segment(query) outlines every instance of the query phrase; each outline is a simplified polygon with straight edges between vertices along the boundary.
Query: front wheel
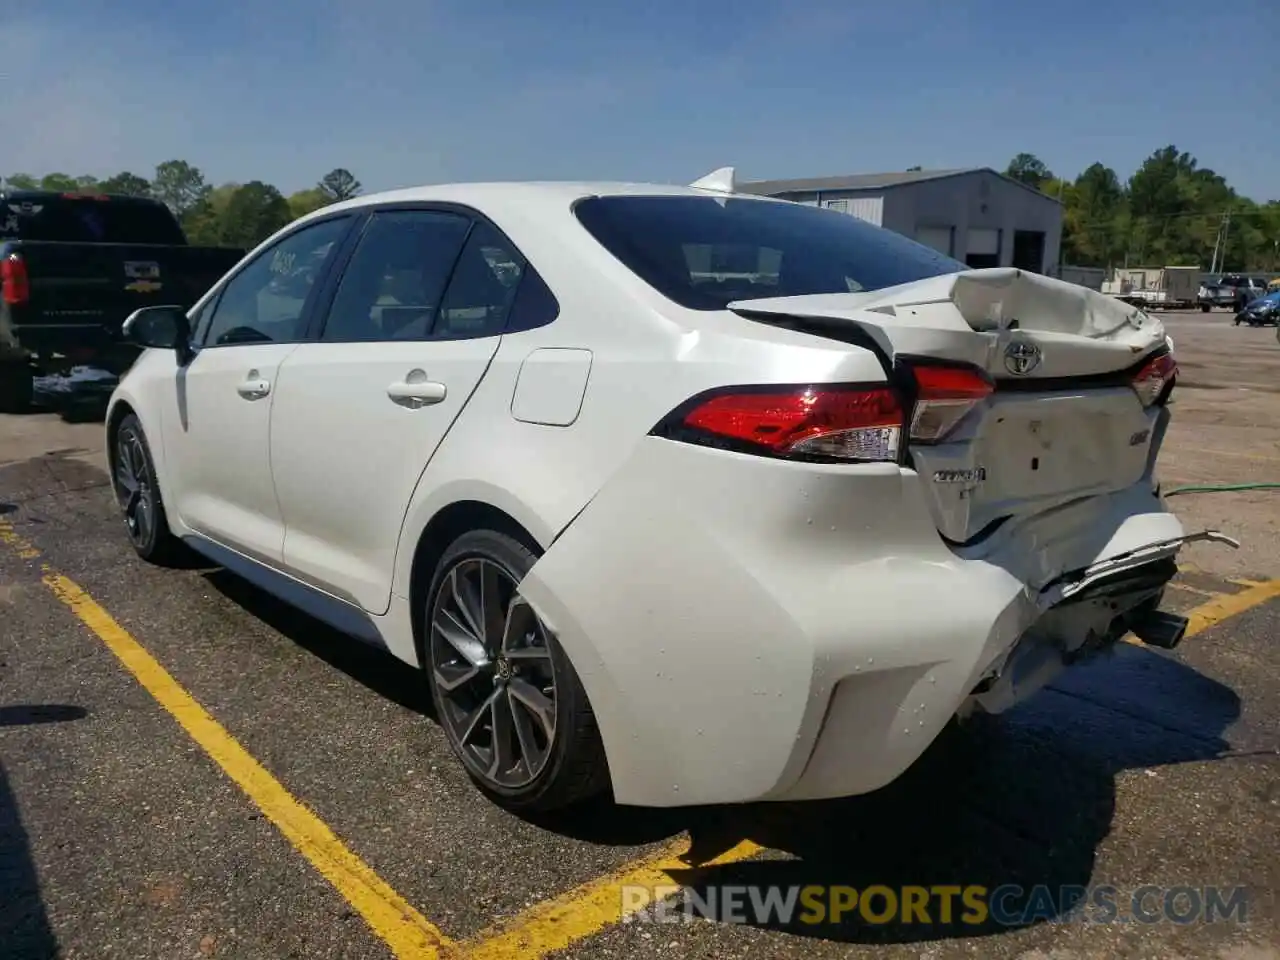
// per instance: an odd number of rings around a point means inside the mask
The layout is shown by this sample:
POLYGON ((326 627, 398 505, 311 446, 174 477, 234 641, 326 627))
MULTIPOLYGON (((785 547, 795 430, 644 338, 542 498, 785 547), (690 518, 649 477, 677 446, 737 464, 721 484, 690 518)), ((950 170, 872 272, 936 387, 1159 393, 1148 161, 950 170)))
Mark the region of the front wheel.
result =
POLYGON ((170 531, 153 460, 142 426, 136 415, 130 413, 123 418, 115 432, 111 453, 111 477, 112 485, 130 542, 137 554, 146 561, 163 566, 173 565, 180 556, 180 543, 170 531))
POLYGON ((537 559, 527 547, 506 533, 477 529, 458 538, 446 551, 433 576, 424 623, 424 659, 437 716, 453 751, 477 786, 496 803, 511 810, 547 811, 570 806, 602 792, 608 784, 607 765, 595 718, 578 675, 554 635, 519 592, 519 583, 537 559))

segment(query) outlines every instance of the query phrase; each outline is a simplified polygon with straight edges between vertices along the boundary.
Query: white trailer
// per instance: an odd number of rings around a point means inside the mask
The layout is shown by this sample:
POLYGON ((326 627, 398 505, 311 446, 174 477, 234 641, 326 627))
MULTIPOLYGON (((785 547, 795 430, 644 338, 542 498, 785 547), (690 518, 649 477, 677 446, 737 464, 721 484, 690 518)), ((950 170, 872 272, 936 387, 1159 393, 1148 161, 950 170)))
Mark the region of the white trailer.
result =
POLYGON ((1117 269, 1110 280, 1103 283, 1101 292, 1115 297, 1127 303, 1148 308, 1177 309, 1194 307, 1197 301, 1201 268, 1197 266, 1168 266, 1160 268, 1133 268, 1117 269))

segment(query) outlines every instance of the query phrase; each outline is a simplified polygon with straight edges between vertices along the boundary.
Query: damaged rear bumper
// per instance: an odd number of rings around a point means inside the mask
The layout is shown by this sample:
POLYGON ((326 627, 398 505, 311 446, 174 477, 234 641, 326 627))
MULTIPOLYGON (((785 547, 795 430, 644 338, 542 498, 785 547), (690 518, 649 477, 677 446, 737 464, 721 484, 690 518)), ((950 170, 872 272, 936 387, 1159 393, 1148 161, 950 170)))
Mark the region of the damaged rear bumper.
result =
POLYGON ((1043 613, 980 682, 959 709, 962 714, 976 708, 991 713, 1002 712, 1032 694, 1068 666, 1132 633, 1145 644, 1173 650, 1182 640, 1189 622, 1186 618, 1158 609, 1166 586, 1178 572, 1175 558, 1178 551, 1189 543, 1203 541, 1222 542, 1238 549, 1240 543, 1216 531, 1204 531, 1152 543, 1099 562, 1072 574, 1059 577, 1037 595, 1037 605, 1043 613))
POLYGON ((827 466, 739 456, 650 437, 532 568, 520 589, 556 633, 587 690, 604 742, 617 802, 645 807, 847 796, 876 790, 906 771, 955 714, 975 704, 996 711, 1023 698, 1089 649, 1112 641, 1155 609, 1179 547, 1191 539, 1149 486, 1142 485, 1063 511, 979 556, 961 556, 946 546, 932 522, 918 475, 891 465, 827 466), (1041 573, 1054 567, 1077 573, 1041 582, 1041 573))

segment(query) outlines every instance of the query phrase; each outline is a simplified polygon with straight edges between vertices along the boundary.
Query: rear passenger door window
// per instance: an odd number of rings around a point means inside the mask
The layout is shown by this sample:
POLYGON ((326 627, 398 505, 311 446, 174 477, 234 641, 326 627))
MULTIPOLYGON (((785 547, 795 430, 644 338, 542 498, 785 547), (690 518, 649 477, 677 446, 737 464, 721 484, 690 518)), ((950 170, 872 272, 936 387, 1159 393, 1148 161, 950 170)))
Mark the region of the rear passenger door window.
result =
POLYGON ((419 340, 428 338, 447 291, 450 276, 471 230, 471 218, 448 212, 421 210, 395 210, 376 213, 366 227, 343 274, 322 328, 321 339, 327 342, 419 340))

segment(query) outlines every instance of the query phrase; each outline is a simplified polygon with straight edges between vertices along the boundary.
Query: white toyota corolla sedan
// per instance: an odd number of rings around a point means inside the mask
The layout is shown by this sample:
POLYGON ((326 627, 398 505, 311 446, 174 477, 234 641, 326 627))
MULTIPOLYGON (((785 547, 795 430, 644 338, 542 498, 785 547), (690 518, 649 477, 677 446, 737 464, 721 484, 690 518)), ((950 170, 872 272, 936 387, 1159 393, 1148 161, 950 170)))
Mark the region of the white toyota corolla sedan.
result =
POLYGON ((115 491, 132 545, 144 559, 163 564, 188 547, 320 619, 421 669, 452 750, 487 796, 511 808, 554 809, 610 788, 619 803, 658 806, 833 797, 871 791, 898 777, 957 715, 1007 709, 1065 667, 1133 632, 1154 645, 1175 646, 1187 622, 1158 609, 1180 547, 1193 538, 1166 508, 1152 470, 1167 426, 1176 365, 1156 318, 1087 289, 1010 268, 974 270, 897 234, 836 211, 739 194, 721 171, 689 187, 608 183, 523 183, 434 186, 360 197, 300 218, 258 246, 189 311, 156 306, 135 313, 126 328, 145 350, 113 394, 106 425, 115 491))

